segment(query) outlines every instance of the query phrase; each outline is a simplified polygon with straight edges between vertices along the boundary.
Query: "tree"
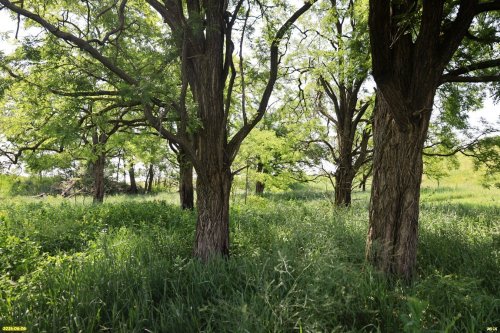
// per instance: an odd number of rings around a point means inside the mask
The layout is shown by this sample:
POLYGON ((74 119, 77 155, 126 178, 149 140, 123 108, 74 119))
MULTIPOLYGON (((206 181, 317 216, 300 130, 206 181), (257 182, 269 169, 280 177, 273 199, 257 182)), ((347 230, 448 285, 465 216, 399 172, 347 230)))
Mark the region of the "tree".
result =
POLYGON ((166 138, 182 147, 197 172, 197 200, 198 216, 194 255, 204 261, 213 256, 229 256, 229 196, 232 178, 231 165, 243 140, 264 116, 278 75, 278 67, 280 63, 279 45, 294 22, 311 7, 314 1, 308 1, 298 9, 277 29, 270 27, 270 66, 267 84, 256 113, 249 119, 245 113, 243 126, 231 135, 228 128, 232 88, 236 74, 232 56, 234 45, 232 38, 233 27, 242 10, 243 0, 237 2, 232 13, 228 11, 228 1, 167 1, 147 0, 150 8, 146 8, 140 3, 124 0, 109 6, 91 0, 76 3, 71 15, 65 15, 62 20, 50 11, 57 13, 59 9, 46 6, 42 9, 35 3, 24 1, 22 7, 8 0, 0 0, 0 4, 14 13, 36 22, 53 36, 79 49, 106 68, 110 75, 129 91, 139 93, 144 113, 150 124, 166 138), (164 58, 179 58, 181 75, 181 92, 177 103, 168 93, 151 85, 166 78, 164 58), (151 7, 159 14, 171 32, 170 45, 166 47, 159 36, 164 36, 164 28, 150 15, 151 7), (176 115, 180 120, 174 131, 162 125, 161 115, 169 111, 176 115), (184 102, 188 91, 188 87, 197 106, 195 112, 189 113, 184 102), (190 142, 188 128, 195 128, 197 142, 190 142), (148 50, 148 54, 142 54, 134 42, 148 50), (168 56, 156 53, 158 49, 169 50, 168 56), (134 60, 136 65, 151 61, 144 66, 134 66, 134 60), (156 49, 149 45, 159 43, 156 49), (117 13, 113 18, 110 13, 117 13))
POLYGON ((301 28, 298 43, 298 49, 289 57, 295 73, 299 73, 299 89, 301 82, 309 82, 302 93, 307 96, 315 110, 316 115, 323 119, 327 131, 312 139, 324 146, 327 153, 326 159, 334 165, 335 171, 323 171, 332 183, 334 190, 334 203, 339 206, 349 206, 351 202, 351 194, 355 177, 360 170, 371 158, 370 142, 371 138, 371 110, 373 106, 373 99, 367 89, 367 83, 370 67, 370 57, 367 28, 368 22, 368 13, 365 0, 349 1, 334 0, 324 2, 308 13, 307 25, 301 28))
POLYGON ((463 49, 464 38, 488 24, 494 33, 495 20, 488 20, 491 11, 500 9, 500 1, 487 1, 463 0, 455 2, 440 0, 419 2, 407 0, 399 1, 370 0, 369 24, 373 73, 378 89, 374 115, 374 144, 373 177, 366 252, 367 259, 378 268, 390 276, 396 276, 408 281, 412 280, 415 270, 418 233, 419 198, 422 173, 422 154, 430 122, 436 90, 443 82, 484 82, 500 80, 498 51, 485 49, 482 55, 475 52, 472 57, 468 51, 477 51, 477 48, 463 49))
POLYGON ((129 166, 128 172, 130 180, 130 185, 129 192, 132 194, 138 194, 139 192, 136 181, 135 174, 134 164, 132 162, 129 166))
POLYGON ((43 47, 33 48, 25 44, 18 53, 6 58, 1 68, 15 80, 5 92, 2 99, 2 130, 11 153, 3 152, 14 163, 25 154, 24 159, 32 170, 47 170, 61 167, 61 161, 68 165, 72 159, 82 160, 88 162, 93 181, 92 190, 94 203, 103 203, 105 191, 105 169, 108 157, 117 147, 109 142, 110 138, 125 127, 145 125, 142 118, 137 119, 134 107, 141 103, 124 101, 115 97, 104 100, 96 99, 77 93, 69 93, 51 87, 56 80, 64 80, 67 85, 72 86, 78 90, 93 83, 80 78, 64 77, 63 70, 59 69, 60 57, 47 57, 43 61, 37 56, 29 56, 28 51, 35 54, 48 50, 43 47), (27 61, 32 63, 27 65, 27 61))
POLYGON ((369 57, 367 26, 367 13, 363 9, 363 1, 331 1, 331 7, 325 19, 327 24, 333 25, 334 32, 331 36, 327 33, 317 33, 322 38, 323 50, 330 46, 330 52, 318 52, 320 57, 315 63, 324 63, 314 72, 318 77, 320 88, 324 91, 317 96, 317 110, 334 129, 336 141, 332 146, 327 139, 323 141, 329 149, 336 168, 334 175, 335 181, 335 204, 339 206, 349 206, 351 202, 351 195, 354 179, 361 167, 371 159, 369 144, 371 137, 371 119, 369 109, 372 101, 362 87, 367 80, 369 68, 369 57), (323 96, 328 97, 328 102, 324 103, 323 96))
POLYGON ((123 148, 126 160, 129 166, 130 188, 130 193, 135 194, 139 193, 135 178, 135 165, 142 163, 146 168, 146 177, 144 189, 144 193, 151 193, 152 189, 155 172, 156 167, 166 160, 169 155, 169 150, 164 140, 148 126, 142 128, 134 127, 129 128, 120 135, 118 145, 123 148))

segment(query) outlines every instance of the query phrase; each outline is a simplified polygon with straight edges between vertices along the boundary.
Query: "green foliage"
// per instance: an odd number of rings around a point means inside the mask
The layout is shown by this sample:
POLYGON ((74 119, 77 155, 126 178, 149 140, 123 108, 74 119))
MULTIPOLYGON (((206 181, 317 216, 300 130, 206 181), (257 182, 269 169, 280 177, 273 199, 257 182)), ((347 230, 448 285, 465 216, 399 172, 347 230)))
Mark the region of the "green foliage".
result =
POLYGON ((486 187, 494 186, 500 189, 500 135, 483 138, 478 144, 468 150, 474 157, 474 165, 475 171, 483 171, 482 185, 486 187))
POLYGON ((483 100, 485 96, 484 87, 480 86, 473 86, 465 84, 459 84, 456 83, 443 85, 438 91, 441 102, 441 108, 439 108, 439 119, 438 124, 447 129, 454 129, 463 130, 469 128, 468 119, 468 113, 479 110, 483 105, 483 100))
MULTIPOLYGON (((315 143, 310 142, 311 135, 321 130, 322 126, 319 120, 310 114, 309 110, 300 110, 299 102, 289 96, 283 96, 282 101, 283 105, 275 110, 270 110, 259 126, 252 131, 242 144, 234 164, 233 169, 237 170, 242 167, 249 166, 249 178, 252 183, 258 181, 264 183, 267 190, 276 191, 285 190, 298 181, 304 180, 308 178, 304 169, 309 166, 318 164, 323 152, 315 143), (260 163, 262 170, 257 170, 260 163)), ((241 172, 241 177, 235 180, 239 183, 245 182, 246 174, 241 172)), ((277 94, 287 94, 287 89, 278 89, 277 94)))
POLYGON ((36 267, 41 258, 40 257, 39 247, 37 243, 33 242, 28 239, 24 239, 11 235, 6 235, 5 230, 3 230, 0 239, 0 275, 10 279, 13 281, 17 281, 20 277, 31 273, 36 267))
MULTIPOLYGON (((3 272, 0 282, 3 297, 7 302, 0 303, 0 324, 23 323, 33 331, 53 330, 92 332, 107 330, 118 332, 162 331, 251 332, 316 331, 351 332, 372 331, 447 331, 451 332, 480 331, 489 326, 497 326, 500 312, 498 273, 498 242, 490 236, 499 207, 467 207, 423 199, 418 278, 412 287, 389 283, 364 263, 364 246, 367 216, 365 199, 356 202, 352 209, 334 209, 324 197, 324 193, 304 192, 251 198, 247 205, 240 203, 233 205, 231 222, 233 251, 230 261, 215 260, 205 265, 191 258, 191 241, 195 228, 195 215, 161 202, 125 201, 97 206, 61 204, 3 204, 0 208, 0 247, 9 249, 7 275, 3 272), (66 239, 65 248, 57 246, 66 239), (11 279, 15 270, 17 280, 11 279)), ((440 189, 443 194, 451 194, 449 190, 440 189)))
POLYGON ((460 165, 458 160, 456 156, 451 156, 444 158, 443 157, 425 156, 424 159, 424 173, 428 178, 436 180, 439 187, 441 179, 445 178, 445 177, 449 176, 449 171, 458 169, 459 165, 460 165))

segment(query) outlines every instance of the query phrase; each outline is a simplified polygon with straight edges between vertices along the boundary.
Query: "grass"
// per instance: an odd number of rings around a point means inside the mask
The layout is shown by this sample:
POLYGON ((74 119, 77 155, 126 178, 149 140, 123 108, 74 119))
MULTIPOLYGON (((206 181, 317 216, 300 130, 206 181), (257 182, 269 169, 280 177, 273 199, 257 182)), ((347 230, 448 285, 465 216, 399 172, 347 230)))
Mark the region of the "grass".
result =
POLYGON ((460 165, 458 169, 449 171, 449 176, 439 181, 439 187, 436 181, 424 176, 422 186, 422 202, 431 202, 443 204, 458 204, 478 207, 495 206, 500 206, 500 188, 493 186, 486 188, 481 185, 482 179, 482 174, 474 169, 472 160, 461 156, 459 159, 460 165))
POLYGON ((440 188, 425 188, 422 192, 417 278, 411 286, 387 281, 364 262, 364 246, 367 229, 368 193, 355 193, 353 208, 337 209, 332 206, 327 193, 306 190, 249 198, 246 205, 240 197, 231 203, 231 260, 217 260, 205 265, 191 259, 196 217, 193 212, 183 212, 174 204, 175 194, 110 198, 101 206, 90 205, 90 200, 49 198, 41 200, 20 197, 0 202, 0 325, 26 325, 30 332, 392 332, 481 332, 500 325, 500 242, 498 189, 484 190, 469 184, 442 184, 440 188))

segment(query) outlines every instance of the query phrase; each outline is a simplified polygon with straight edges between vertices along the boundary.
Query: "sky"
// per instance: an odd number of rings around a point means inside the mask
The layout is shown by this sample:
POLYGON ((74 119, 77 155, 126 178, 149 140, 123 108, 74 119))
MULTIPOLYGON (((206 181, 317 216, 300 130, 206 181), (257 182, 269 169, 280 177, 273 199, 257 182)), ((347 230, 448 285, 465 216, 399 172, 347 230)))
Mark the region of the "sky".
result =
MULTIPOLYGON (((12 19, 5 10, 0 10, 0 50, 6 54, 11 52, 16 48, 16 43, 14 36, 17 25, 17 21, 12 19), (3 35, 7 32, 7 36, 3 35)), ((492 98, 486 98, 482 109, 469 113, 469 118, 473 125, 479 125, 481 118, 485 119, 489 123, 500 126, 500 104, 494 105, 492 98)), ((22 25, 19 32, 19 36, 21 37, 31 34, 39 33, 39 30, 32 28, 28 31, 24 31, 22 25)))

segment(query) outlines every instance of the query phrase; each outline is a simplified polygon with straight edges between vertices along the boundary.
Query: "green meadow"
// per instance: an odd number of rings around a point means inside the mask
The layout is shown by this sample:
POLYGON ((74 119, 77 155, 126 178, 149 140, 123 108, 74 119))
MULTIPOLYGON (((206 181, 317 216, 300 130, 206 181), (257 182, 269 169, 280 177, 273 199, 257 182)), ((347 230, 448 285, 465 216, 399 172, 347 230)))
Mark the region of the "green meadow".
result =
POLYGON ((417 277, 411 286, 387 280, 363 261, 368 217, 368 193, 356 192, 353 207, 346 209, 334 208, 330 200, 331 193, 309 188, 245 199, 239 195, 231 200, 231 258, 203 264, 191 258, 196 218, 195 212, 180 211, 175 193, 129 197, 123 196, 109 197, 103 205, 92 205, 89 198, 64 199, 60 198, 4 197, 0 204, 0 326, 25 326, 29 332, 486 332, 500 328, 500 189, 484 189, 471 166, 466 163, 437 186, 435 181, 424 179, 422 194, 417 277))

